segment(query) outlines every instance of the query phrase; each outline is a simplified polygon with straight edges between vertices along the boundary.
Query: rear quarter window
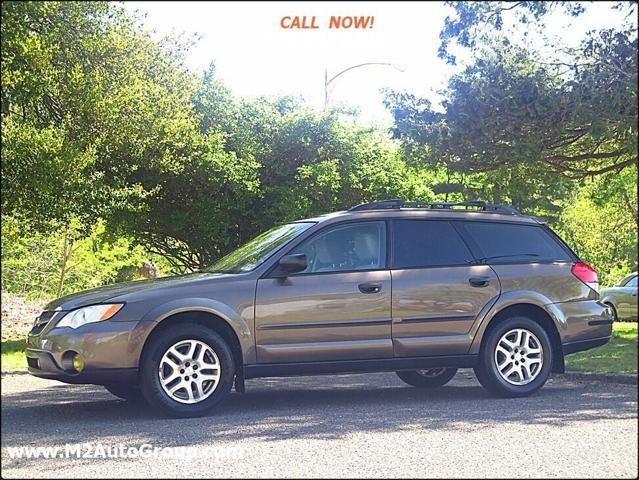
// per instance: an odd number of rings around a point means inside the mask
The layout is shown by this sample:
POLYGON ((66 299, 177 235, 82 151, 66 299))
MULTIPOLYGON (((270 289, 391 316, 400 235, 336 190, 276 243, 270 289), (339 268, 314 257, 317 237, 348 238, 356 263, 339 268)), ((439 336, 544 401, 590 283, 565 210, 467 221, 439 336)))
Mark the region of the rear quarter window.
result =
POLYGON ((495 263, 501 263, 525 261, 572 261, 570 254, 547 232, 541 226, 500 223, 476 222, 464 222, 461 229, 478 251, 477 255, 483 260, 490 260, 495 263))

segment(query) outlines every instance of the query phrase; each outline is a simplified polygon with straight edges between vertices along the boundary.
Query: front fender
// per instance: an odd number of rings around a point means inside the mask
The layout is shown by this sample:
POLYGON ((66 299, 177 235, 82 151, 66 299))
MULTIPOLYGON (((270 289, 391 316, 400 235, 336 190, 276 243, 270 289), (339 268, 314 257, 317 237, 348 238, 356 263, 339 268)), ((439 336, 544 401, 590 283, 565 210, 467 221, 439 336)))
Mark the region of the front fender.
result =
POLYGON ((147 329, 149 335, 156 325, 172 315, 185 312, 206 312, 214 315, 220 318, 228 324, 234 331, 239 341, 242 352, 244 362, 251 363, 255 361, 255 349, 251 325, 241 314, 224 303, 208 298, 181 298, 164 303, 155 307, 143 316, 141 322, 149 322, 155 324, 152 328, 147 329))

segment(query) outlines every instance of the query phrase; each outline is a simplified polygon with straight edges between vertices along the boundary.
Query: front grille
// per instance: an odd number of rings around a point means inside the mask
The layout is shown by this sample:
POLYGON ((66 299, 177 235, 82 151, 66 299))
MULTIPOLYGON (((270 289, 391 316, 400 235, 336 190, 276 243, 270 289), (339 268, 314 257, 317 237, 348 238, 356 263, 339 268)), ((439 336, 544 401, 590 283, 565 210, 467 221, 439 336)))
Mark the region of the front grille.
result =
POLYGON ((43 329, 49 322, 58 311, 43 311, 37 318, 29 334, 35 335, 39 334, 43 329))

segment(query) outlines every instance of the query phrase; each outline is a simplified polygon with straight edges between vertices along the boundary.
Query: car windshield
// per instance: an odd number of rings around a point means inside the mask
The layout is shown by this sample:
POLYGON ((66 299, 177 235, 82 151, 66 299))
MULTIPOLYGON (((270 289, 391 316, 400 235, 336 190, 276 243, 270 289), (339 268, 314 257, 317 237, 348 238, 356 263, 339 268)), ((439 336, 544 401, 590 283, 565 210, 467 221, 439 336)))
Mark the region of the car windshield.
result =
POLYGON ((253 270, 265 261, 274 252, 314 224, 311 222, 300 222, 298 223, 292 223, 281 226, 275 227, 259 235, 245 244, 220 259, 203 271, 214 273, 241 273, 253 270))

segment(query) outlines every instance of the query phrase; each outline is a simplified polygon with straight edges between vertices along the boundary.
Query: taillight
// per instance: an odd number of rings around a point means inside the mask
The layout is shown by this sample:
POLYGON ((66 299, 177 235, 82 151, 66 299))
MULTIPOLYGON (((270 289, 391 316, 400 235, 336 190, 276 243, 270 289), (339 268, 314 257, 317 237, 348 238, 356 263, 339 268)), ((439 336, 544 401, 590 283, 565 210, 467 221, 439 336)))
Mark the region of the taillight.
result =
POLYGON ((597 291, 599 286, 597 273, 591 266, 586 263, 582 262, 578 262, 573 265, 571 272, 574 276, 594 290, 597 291))

